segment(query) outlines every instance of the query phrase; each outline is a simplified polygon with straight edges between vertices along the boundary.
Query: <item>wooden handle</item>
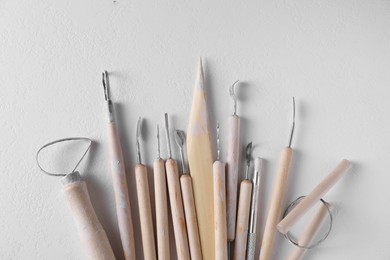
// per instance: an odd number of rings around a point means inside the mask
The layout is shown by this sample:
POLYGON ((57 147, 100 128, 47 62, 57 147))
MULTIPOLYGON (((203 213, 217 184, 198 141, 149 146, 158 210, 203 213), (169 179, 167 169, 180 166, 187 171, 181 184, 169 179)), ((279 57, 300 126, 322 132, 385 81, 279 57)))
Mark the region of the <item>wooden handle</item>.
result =
MULTIPOLYGON (((298 244, 302 246, 310 246, 310 245, 318 233, 325 221, 328 214, 328 210, 325 205, 321 203, 320 207, 316 212, 314 216, 308 225, 305 229, 302 234, 298 240, 298 244)), ((308 249, 298 247, 294 247, 288 258, 288 260, 301 260, 306 252, 307 250, 308 249)))
POLYGON ((145 259, 156 260, 156 252, 154 236, 153 224, 151 206, 149 188, 147 172, 147 167, 141 164, 137 164, 135 168, 135 173, 137 192, 139 210, 141 229, 142 240, 144 256, 145 259))
POLYGON ((226 202, 225 163, 219 161, 215 161, 213 165, 214 197, 214 219, 215 241, 215 260, 227 260, 227 235, 226 202))
POLYGON ((316 186, 312 192, 308 195, 277 225, 277 228, 281 233, 286 234, 297 221, 313 206, 328 192, 330 188, 334 186, 340 178, 344 176, 347 172, 350 167, 350 161, 343 159, 331 173, 316 186))
POLYGON ((246 179, 241 182, 240 189, 240 193, 239 197, 237 219, 236 232, 236 236, 234 246, 234 255, 233 260, 240 260, 245 259, 246 253, 248 232, 249 220, 251 200, 252 186, 252 182, 246 179))
POLYGON ((88 255, 88 259, 95 260, 116 260, 108 239, 104 230, 100 223, 92 206, 86 184, 84 181, 78 181, 73 183, 67 184, 63 187, 63 191, 70 207, 72 211, 74 220, 75 220, 81 241, 88 255))
POLYGON ((132 220, 130 204, 127 181, 125 171, 125 165, 119 139, 116 128, 115 123, 108 123, 108 136, 110 155, 110 164, 113 181, 113 185, 115 196, 116 209, 119 229, 124 255, 126 260, 136 260, 136 256, 133 225, 132 220))
POLYGON ((176 247, 178 259, 183 260, 189 260, 190 258, 189 250, 188 246, 188 242, 184 212, 183 205, 182 196, 180 188, 178 170, 177 162, 171 158, 166 161, 166 169, 168 189, 172 215, 173 224, 175 237, 176 247))
POLYGON ((287 147, 283 149, 278 173, 276 177, 273 193, 272 195, 270 207, 267 219, 261 247, 260 255, 259 260, 271 260, 272 252, 274 245, 276 233, 276 224, 280 221, 285 194, 287 186, 288 178, 291 166, 293 150, 287 147))
POLYGON ((170 253, 169 234, 168 213, 167 190, 167 185, 166 180, 164 160, 160 159, 156 159, 154 162, 154 181, 155 195, 156 217, 157 246, 158 258, 160 260, 170 260, 170 253))
POLYGON ((213 190, 213 184, 211 178, 213 171, 213 156, 209 130, 208 114, 202 64, 200 59, 198 67, 198 74, 194 89, 192 107, 188 126, 187 137, 187 150, 189 165, 191 172, 198 224, 203 258, 209 260, 213 260, 215 256, 214 247, 214 221, 213 190))
POLYGON ((202 254, 199 234, 195 203, 194 202, 193 190, 192 185, 192 179, 190 175, 182 175, 180 178, 182 192, 186 223, 187 227, 188 237, 190 250, 191 260, 202 260, 202 254))
POLYGON ((235 237, 236 218, 237 204, 238 180, 239 161, 240 135, 240 118, 236 115, 234 115, 229 118, 229 128, 227 152, 226 184, 227 208, 227 235, 228 241, 233 241, 235 237))

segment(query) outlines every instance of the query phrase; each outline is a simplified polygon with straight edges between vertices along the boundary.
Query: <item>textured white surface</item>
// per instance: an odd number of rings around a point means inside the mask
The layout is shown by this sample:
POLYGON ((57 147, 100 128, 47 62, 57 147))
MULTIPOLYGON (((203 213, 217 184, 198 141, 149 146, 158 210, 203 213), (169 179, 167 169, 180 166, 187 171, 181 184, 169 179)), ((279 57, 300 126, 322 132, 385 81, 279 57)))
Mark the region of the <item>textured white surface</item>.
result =
MULTIPOLYGON (((227 87, 240 78, 238 112, 242 117, 243 146, 252 139, 256 145, 254 155, 266 158, 266 167, 260 199, 260 231, 264 226, 265 216, 281 149, 287 143, 292 95, 297 99, 297 128, 293 145, 296 149, 287 202, 309 191, 344 157, 353 161, 354 169, 324 197, 337 207, 333 232, 325 243, 307 254, 307 259, 389 259, 390 197, 388 164, 390 153, 390 127, 388 115, 390 108, 390 1, 311 1, 246 1, 242 3, 221 1, 178 1, 162 2, 114 0, 96 1, 2 0, 0 4, 0 113, 1 131, 0 162, 1 170, 0 259, 83 259, 83 252, 58 179, 42 175, 35 164, 34 155, 39 146, 57 138, 72 136, 88 136, 97 142, 80 170, 88 184, 95 209, 110 238, 117 256, 122 259, 113 200, 113 194, 107 158, 106 120, 100 74, 104 68, 111 72, 112 95, 115 100, 129 176, 134 223, 138 226, 133 166, 135 161, 135 125, 138 115, 145 118, 143 153, 145 162, 150 165, 155 156, 155 122, 162 124, 163 112, 172 114, 172 126, 185 129, 190 108, 198 54, 203 56, 212 118, 220 120, 223 154, 226 148, 227 118, 233 110, 227 87)), ((283 259, 292 247, 282 239, 275 253, 275 259, 283 259)), ((141 253, 140 229, 136 226, 137 248, 141 253)), ((166 157, 165 137, 161 151, 166 157)), ((58 156, 59 165, 65 165, 58 156)))

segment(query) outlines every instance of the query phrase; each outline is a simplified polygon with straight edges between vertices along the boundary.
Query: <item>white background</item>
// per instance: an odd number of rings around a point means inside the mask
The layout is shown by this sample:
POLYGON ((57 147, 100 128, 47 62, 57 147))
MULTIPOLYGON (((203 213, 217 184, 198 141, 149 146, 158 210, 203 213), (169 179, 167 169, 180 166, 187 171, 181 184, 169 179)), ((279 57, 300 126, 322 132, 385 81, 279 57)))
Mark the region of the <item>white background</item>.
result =
MULTIPOLYGON (((389 259, 390 197, 388 164, 390 156, 390 90, 390 1, 241 1, 176 1, 162 2, 113 0, 97 1, 1 0, 0 5, 0 166, 1 170, 0 219, 0 259, 84 259, 83 251, 68 207, 64 200, 59 179, 41 174, 35 163, 35 153, 40 146, 54 139, 72 136, 86 136, 96 141, 88 157, 79 169, 87 182, 96 211, 107 232, 118 259, 122 259, 108 160, 105 107, 100 73, 106 68, 111 74, 112 97, 115 102, 126 159, 134 223, 139 225, 133 170, 135 159, 135 124, 138 116, 144 117, 142 151, 145 163, 151 165, 156 153, 155 123, 163 124, 163 112, 170 112, 172 128, 186 129, 190 109, 198 55, 203 56, 212 126, 219 120, 221 125, 222 155, 226 153, 227 119, 232 112, 232 104, 227 87, 240 78, 238 112, 242 117, 242 146, 253 140, 255 144, 254 155, 266 158, 260 205, 259 232, 262 232, 280 152, 287 142, 291 115, 291 98, 295 95, 297 103, 297 126, 293 146, 296 150, 286 203, 301 195, 306 194, 345 157, 353 162, 353 169, 324 198, 336 206, 334 228, 327 241, 307 255, 307 259, 389 259)), ((73 165, 63 158, 71 152, 75 160, 77 149, 68 147, 66 152, 58 153, 47 163, 61 170, 70 170, 73 165)), ((292 247, 284 240, 279 240, 274 259, 284 259, 292 247)), ((141 258, 140 228, 136 227, 137 249, 141 258)), ((162 139, 162 154, 166 157, 165 137, 162 139)), ((176 159, 178 154, 174 145, 176 159)))

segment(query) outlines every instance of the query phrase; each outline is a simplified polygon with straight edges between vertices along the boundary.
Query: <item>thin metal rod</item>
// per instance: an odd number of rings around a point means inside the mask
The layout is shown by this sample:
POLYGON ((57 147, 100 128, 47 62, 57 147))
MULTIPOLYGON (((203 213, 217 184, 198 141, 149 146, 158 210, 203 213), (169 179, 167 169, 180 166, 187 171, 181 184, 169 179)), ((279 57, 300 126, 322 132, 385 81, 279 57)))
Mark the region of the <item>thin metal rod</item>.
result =
POLYGON ((168 113, 166 113, 164 114, 165 118, 165 125, 167 141, 168 153, 169 159, 173 158, 172 157, 171 146, 170 141, 169 130, 168 113))
POLYGON ((189 174, 188 164, 187 163, 184 156, 184 149, 183 149, 185 141, 185 135, 183 130, 175 130, 175 136, 174 134, 175 140, 179 148, 182 164, 182 173, 185 174, 189 174))
POLYGON ((160 153, 160 141, 159 130, 159 126, 157 123, 157 159, 160 159, 161 158, 160 153))
POLYGON ((249 171, 250 165, 252 154, 252 142, 251 142, 247 145, 246 150, 246 164, 245 179, 249 180, 249 171))
POLYGON ((139 117, 137 122, 136 139, 136 148, 137 160, 137 164, 141 164, 141 158, 140 145, 139 138, 140 140, 140 135, 141 119, 142 121, 141 117, 139 117))
POLYGON ((219 122, 217 121, 216 131, 217 135, 217 161, 221 160, 220 159, 220 131, 219 122))
POLYGON ((110 100, 109 89, 110 88, 108 72, 105 70, 102 74, 102 82, 104 90, 105 100, 108 101, 110 100))
POLYGON ((295 127, 295 97, 293 97, 293 115, 292 126, 291 128, 289 140, 288 147, 291 148, 291 146, 293 138, 295 127))

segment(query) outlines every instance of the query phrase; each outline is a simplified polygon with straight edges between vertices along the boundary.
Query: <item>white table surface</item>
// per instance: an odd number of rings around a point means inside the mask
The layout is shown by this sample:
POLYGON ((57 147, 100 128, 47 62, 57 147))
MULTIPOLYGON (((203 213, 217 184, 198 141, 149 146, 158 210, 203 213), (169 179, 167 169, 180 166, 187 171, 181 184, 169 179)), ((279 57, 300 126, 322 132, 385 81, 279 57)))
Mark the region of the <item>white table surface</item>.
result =
MULTIPOLYGON (((87 182, 96 211, 107 232, 118 259, 122 259, 120 242, 117 228, 112 186, 107 157, 106 119, 100 73, 106 68, 111 74, 112 97, 115 102, 126 159, 139 258, 142 253, 133 171, 135 159, 135 126, 138 116, 144 117, 143 156, 149 166, 156 155, 155 123, 163 124, 163 112, 170 112, 172 128, 186 129, 191 104, 197 58, 203 56, 212 124, 218 119, 221 125, 222 155, 226 154, 227 120, 233 109, 227 90, 236 79, 240 78, 238 112, 242 117, 242 146, 251 141, 255 143, 254 155, 265 158, 266 164, 260 202, 259 232, 262 232, 281 149, 287 144, 291 113, 291 97, 295 95, 297 103, 296 134, 292 145, 296 150, 286 204, 298 196, 306 194, 344 158, 352 160, 353 168, 324 198, 336 206, 333 232, 324 243, 307 254, 307 259, 321 260, 336 259, 390 259, 389 241, 390 237, 390 174, 388 170, 390 145, 390 1, 241 1, 168 1, 96 1, 2 0, 0 4, 0 130, 0 181, 2 185, 0 199, 0 259, 84 259, 83 253, 69 209, 64 200, 59 179, 42 175, 35 164, 35 153, 40 146, 54 139, 72 136, 87 136, 95 141, 87 160, 78 168, 87 182)), ((64 163, 70 152, 75 160, 77 149, 69 148, 62 154, 58 152, 48 165, 63 170, 70 169, 72 165, 64 163)), ((280 240, 273 259, 284 259, 292 247, 286 240, 280 240)), ((162 153, 166 156, 165 138, 162 139, 162 153)), ((177 159, 178 152, 175 145, 174 150, 177 159)))

